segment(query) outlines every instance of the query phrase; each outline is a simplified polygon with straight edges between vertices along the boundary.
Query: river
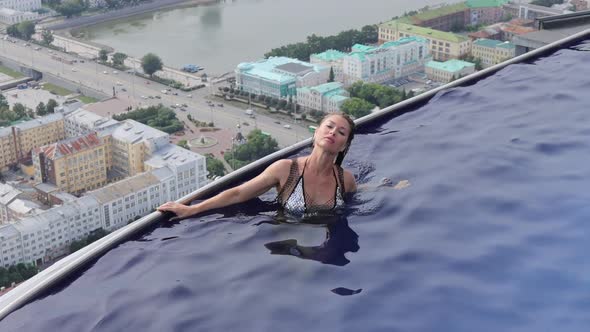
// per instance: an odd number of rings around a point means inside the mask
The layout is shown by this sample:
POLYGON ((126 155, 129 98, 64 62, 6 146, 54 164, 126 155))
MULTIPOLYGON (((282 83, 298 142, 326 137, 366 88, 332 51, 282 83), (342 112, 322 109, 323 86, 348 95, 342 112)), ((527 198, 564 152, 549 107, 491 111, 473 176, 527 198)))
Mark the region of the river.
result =
POLYGON ((150 51, 161 57, 165 65, 176 67, 191 63, 206 67, 206 72, 212 75, 218 75, 233 70, 240 62, 258 60, 272 48, 305 40, 306 36, 314 34, 325 36, 335 34, 346 29, 359 29, 364 25, 380 23, 405 12, 429 5, 439 4, 442 0, 418 0, 414 1, 390 0, 236 0, 221 2, 211 5, 172 9, 137 16, 130 19, 109 22, 82 29, 84 37, 88 40, 113 47, 117 51, 139 58, 150 51))

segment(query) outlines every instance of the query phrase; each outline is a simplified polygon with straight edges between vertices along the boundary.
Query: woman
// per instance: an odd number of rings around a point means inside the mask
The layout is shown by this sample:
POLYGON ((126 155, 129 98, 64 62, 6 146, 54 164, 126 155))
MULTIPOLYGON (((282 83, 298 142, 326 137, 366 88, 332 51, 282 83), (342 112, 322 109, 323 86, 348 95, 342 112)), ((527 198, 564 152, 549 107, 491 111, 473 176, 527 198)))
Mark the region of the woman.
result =
POLYGON ((227 190, 213 197, 192 206, 188 206, 174 202, 168 202, 157 208, 161 212, 169 211, 176 214, 178 220, 207 211, 243 202, 261 195, 275 186, 278 192, 277 200, 287 213, 298 215, 332 210, 340 206, 344 203, 345 194, 355 192, 357 188, 356 182, 351 172, 342 169, 340 165, 349 148, 354 135, 355 125, 352 119, 345 114, 334 113, 326 116, 320 123, 314 134, 312 142, 313 150, 309 156, 301 157, 292 160, 288 159, 278 160, 265 169, 262 173, 253 179, 239 186, 227 190))

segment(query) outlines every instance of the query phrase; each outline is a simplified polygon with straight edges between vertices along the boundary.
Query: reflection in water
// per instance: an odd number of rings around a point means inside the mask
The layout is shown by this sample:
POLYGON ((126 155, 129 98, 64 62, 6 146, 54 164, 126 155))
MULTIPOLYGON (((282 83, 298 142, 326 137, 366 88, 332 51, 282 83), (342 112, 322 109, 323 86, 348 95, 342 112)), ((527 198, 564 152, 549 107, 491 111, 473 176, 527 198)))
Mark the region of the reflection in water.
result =
MULTIPOLYGON (((304 219, 298 222, 300 224, 321 225, 326 228, 326 239, 322 244, 315 246, 305 246, 299 245, 296 239, 288 239, 266 243, 265 247, 270 250, 271 255, 289 255, 304 259, 314 260, 326 264, 341 266, 347 265, 350 262, 345 255, 348 252, 357 252, 360 248, 358 244, 358 234, 349 227, 348 220, 342 216, 322 216, 321 220, 317 217, 304 219)), ((280 225, 280 224, 291 223, 281 218, 277 218, 272 221, 261 221, 255 225, 266 223, 280 225)))

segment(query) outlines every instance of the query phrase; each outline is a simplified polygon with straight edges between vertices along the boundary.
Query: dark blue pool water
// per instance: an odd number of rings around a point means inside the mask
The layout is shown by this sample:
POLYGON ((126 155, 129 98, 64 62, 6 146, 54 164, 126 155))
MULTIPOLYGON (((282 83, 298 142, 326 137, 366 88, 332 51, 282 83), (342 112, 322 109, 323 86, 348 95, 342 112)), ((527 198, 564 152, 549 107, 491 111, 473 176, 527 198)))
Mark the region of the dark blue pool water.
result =
POLYGON ((589 41, 526 64, 513 65, 471 86, 445 91, 417 110, 365 130, 355 140, 346 164, 365 184, 385 177, 410 180, 411 186, 401 190, 384 189, 357 194, 354 202, 342 217, 322 220, 329 226, 276 224, 272 207, 251 204, 175 224, 161 225, 135 240, 124 243, 106 254, 76 279, 11 314, 0 323, 0 331, 406 331, 588 331, 590 327, 590 103, 590 47, 589 41))

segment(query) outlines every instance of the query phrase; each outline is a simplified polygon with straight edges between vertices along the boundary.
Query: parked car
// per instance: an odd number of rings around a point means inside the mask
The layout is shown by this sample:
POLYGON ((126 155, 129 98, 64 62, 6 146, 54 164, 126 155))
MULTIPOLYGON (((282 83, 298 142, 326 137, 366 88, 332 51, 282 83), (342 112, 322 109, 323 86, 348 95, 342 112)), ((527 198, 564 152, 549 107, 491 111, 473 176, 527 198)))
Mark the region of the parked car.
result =
POLYGON ((224 104, 220 103, 218 103, 217 106, 222 107, 224 107, 224 104))
POLYGON ((140 97, 143 99, 147 99, 147 97, 143 95, 140 97))
POLYGON ((103 75, 104 73, 105 75, 109 73, 107 71, 103 71, 103 75))
POLYGON ((186 97, 188 98, 192 98, 192 94, 187 94, 186 97))
POLYGON ((285 124, 283 127, 287 129, 291 129, 291 126, 289 124, 285 124))
POLYGON ((188 107, 188 106, 185 102, 184 104, 183 102, 182 107, 188 107))
POLYGON ((113 71, 112 73, 114 74, 118 74, 118 71, 114 70, 113 71))
POLYGON ((158 99, 162 99, 161 98, 159 95, 155 95, 154 98, 158 99))

